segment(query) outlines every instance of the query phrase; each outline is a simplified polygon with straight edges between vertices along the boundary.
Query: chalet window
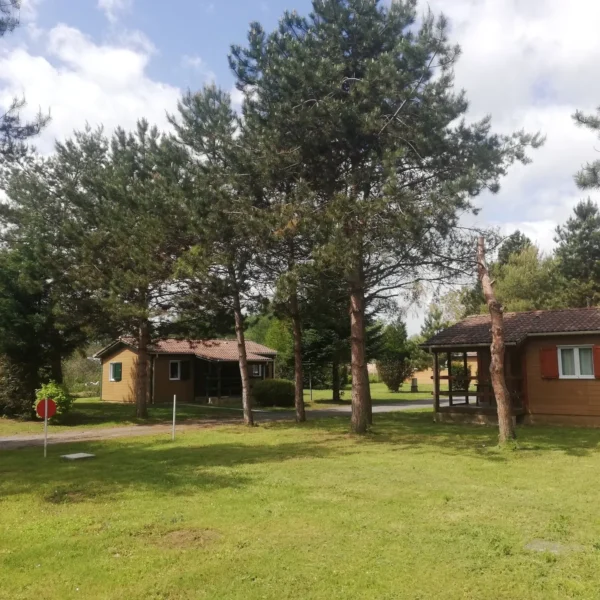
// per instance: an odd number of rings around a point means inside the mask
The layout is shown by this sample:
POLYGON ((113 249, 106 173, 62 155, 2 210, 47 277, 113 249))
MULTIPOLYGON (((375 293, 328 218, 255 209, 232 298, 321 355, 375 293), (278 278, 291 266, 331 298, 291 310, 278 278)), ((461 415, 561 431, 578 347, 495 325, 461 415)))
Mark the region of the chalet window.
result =
POLYGON ((262 373, 260 364, 255 364, 253 365, 252 366, 252 376, 255 377, 261 377, 262 373))
POLYGON ((594 364, 593 349, 590 345, 589 347, 558 347, 558 353, 559 375, 561 379, 594 379, 594 364))
POLYGON ((122 379, 122 362, 113 362, 109 364, 109 381, 114 382, 120 382, 122 379))
POLYGON ((169 380, 181 380, 181 361, 177 360, 169 361, 169 380))
POLYGON ((169 362, 169 379, 172 381, 182 381, 189 380, 191 375, 191 366, 190 361, 180 360, 173 360, 169 362))

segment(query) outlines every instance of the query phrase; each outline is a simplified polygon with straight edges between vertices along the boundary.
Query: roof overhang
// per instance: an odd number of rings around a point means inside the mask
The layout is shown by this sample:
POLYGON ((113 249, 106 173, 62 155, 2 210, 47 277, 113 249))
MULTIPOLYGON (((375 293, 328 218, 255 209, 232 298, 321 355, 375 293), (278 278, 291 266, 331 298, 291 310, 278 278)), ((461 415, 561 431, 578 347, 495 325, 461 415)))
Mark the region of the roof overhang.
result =
MULTIPOLYGON (((600 335, 600 330, 585 330, 583 331, 544 332, 536 333, 530 333, 526 334, 518 341, 509 341, 505 342, 505 346, 518 346, 525 342, 528 338, 535 337, 560 337, 586 335, 600 335)), ((490 347, 491 343, 489 342, 484 343, 471 343, 449 344, 437 344, 433 345, 425 344, 421 344, 420 347, 426 350, 432 351, 435 350, 467 350, 470 348, 477 348, 490 347)))
POLYGON ((132 350, 137 351, 136 347, 128 343, 122 339, 117 339, 101 349, 93 355, 93 358, 97 358, 101 359, 104 356, 110 353, 114 350, 121 346, 124 346, 132 350))

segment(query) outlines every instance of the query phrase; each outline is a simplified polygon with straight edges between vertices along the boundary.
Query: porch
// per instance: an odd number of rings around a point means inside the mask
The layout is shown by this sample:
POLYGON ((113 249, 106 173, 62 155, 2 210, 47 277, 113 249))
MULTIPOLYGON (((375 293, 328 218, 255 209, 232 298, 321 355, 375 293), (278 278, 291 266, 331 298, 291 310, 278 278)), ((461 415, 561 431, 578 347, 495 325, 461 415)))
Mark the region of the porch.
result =
MULTIPOLYGON (((484 423, 497 421, 497 405, 491 382, 489 370, 491 358, 489 346, 484 347, 432 348, 433 358, 433 375, 434 417, 436 421, 456 421, 484 423), (441 400, 447 400, 447 404, 442 405, 441 400)), ((505 361, 506 381, 510 397, 512 416, 517 419, 526 413, 526 404, 525 355, 516 346, 506 348, 505 361)))
MULTIPOLYGON (((194 361, 194 397, 197 402, 209 402, 226 398, 240 398, 242 394, 242 385, 239 364, 234 361, 209 361, 196 357, 194 361)), ((273 361, 266 361, 259 363, 248 361, 248 367, 251 386, 254 381, 273 378, 273 361)))

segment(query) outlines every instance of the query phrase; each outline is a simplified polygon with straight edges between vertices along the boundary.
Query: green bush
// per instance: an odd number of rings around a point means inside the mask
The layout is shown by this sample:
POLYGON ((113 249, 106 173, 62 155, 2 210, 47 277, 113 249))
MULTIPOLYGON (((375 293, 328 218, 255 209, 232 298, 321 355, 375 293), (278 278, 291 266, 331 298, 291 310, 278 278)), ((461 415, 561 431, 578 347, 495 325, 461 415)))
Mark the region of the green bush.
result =
POLYGON ((409 359, 388 358, 384 358, 376 362, 378 375, 390 392, 397 393, 405 380, 411 377, 414 372, 414 368, 409 359))
POLYGON ((294 407, 295 386, 293 382, 283 379, 265 379, 254 384, 252 391, 254 400, 257 405, 263 407, 275 406, 282 407, 294 407))
POLYGON ((36 403, 46 398, 54 400, 57 405, 57 410, 56 417, 62 417, 70 411, 73 403, 73 397, 69 394, 64 386, 60 385, 53 381, 51 381, 39 388, 41 389, 36 390, 36 403))
POLYGON ((451 367, 451 374, 454 378, 453 383, 453 388, 457 390, 463 390, 468 388, 468 383, 471 377, 471 369, 469 365, 467 365, 467 369, 465 370, 464 364, 460 362, 452 362, 451 367))

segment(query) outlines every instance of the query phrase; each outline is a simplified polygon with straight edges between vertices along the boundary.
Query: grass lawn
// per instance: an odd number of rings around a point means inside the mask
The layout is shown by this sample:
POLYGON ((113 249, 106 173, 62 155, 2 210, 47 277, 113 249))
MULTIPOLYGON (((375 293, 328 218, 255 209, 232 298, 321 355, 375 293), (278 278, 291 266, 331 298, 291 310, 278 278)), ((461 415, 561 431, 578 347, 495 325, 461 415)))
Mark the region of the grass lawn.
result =
MULTIPOLYGON (((149 407, 150 418, 147 422, 135 418, 135 407, 131 404, 102 402, 97 398, 76 399, 72 410, 64 424, 50 424, 50 432, 72 431, 79 429, 88 429, 102 427, 112 427, 145 424, 170 423, 172 418, 172 405, 158 405, 149 407)), ((178 406, 177 417, 179 423, 218 418, 241 418, 241 401, 239 402, 240 410, 187 404, 178 406)), ((43 422, 39 420, 32 421, 9 419, 0 417, 0 436, 43 433, 43 422)), ((374 401, 394 401, 401 402, 427 398, 431 398, 431 390, 416 394, 401 390, 398 394, 389 393, 385 385, 380 383, 370 384, 374 401)), ((313 390, 313 403, 310 403, 310 392, 304 391, 308 409, 325 409, 331 405, 332 390, 313 390)), ((345 390, 342 403, 350 405, 351 390, 345 390)), ((275 408, 262 410, 283 410, 275 408)))
MULTIPOLYGON (((419 392, 414 393, 410 392, 410 384, 404 384, 398 393, 389 392, 385 384, 381 383, 370 383, 371 393, 373 402, 407 402, 415 400, 431 399, 433 394, 433 385, 429 384, 419 385, 419 392)), ((317 409, 332 404, 332 390, 313 390, 313 402, 310 404, 310 391, 305 389, 305 399, 308 408, 317 409)), ((343 392, 342 403, 350 405, 351 401, 351 390, 349 385, 343 392)))
POLYGON ((347 435, 347 417, 310 422, 302 426, 279 422, 250 429, 232 425, 181 434, 175 444, 156 437, 51 447, 45 463, 38 448, 0 453, 0 599, 9 599, 233 599, 438 599, 509 600, 597 599, 600 595, 600 501, 600 431, 540 427, 519 429, 520 449, 509 451, 495 448, 495 428, 433 424, 427 412, 376 415, 374 432, 363 439, 347 435), (98 458, 88 462, 64 463, 57 456, 70 450, 95 452, 98 458), (535 540, 556 543, 557 554, 527 550, 525 546, 535 540))
MULTIPOLYGON (((79 429, 84 430, 101 427, 110 427, 145 424, 169 423, 172 419, 172 405, 157 405, 149 407, 149 420, 140 420, 135 417, 135 406, 131 404, 102 402, 97 398, 77 399, 64 424, 50 424, 49 431, 54 433, 79 429)), ((197 405, 184 404, 179 406, 177 410, 177 422, 189 422, 217 418, 240 418, 239 412, 197 405)), ((4 418, 0 417, 0 437, 12 435, 43 433, 43 421, 39 420, 30 421, 4 418)))

